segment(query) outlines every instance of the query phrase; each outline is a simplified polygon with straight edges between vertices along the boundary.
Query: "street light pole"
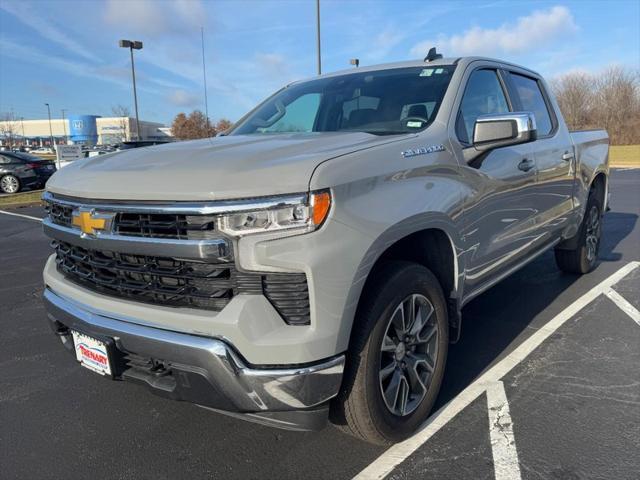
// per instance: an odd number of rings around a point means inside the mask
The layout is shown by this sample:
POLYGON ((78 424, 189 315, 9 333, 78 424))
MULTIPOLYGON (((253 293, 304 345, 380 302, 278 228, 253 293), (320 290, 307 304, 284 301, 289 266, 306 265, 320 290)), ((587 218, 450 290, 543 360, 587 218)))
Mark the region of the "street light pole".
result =
POLYGON ((22 130, 22 146, 24 146, 26 142, 25 138, 24 123, 24 117, 20 117, 22 130))
POLYGON ((207 87, 206 69, 205 58, 204 33, 204 29, 205 28, 201 27, 202 54, 203 73, 204 91, 205 111, 207 127, 207 135, 209 135, 210 125, 208 106, 207 87))
POLYGON ((51 148, 54 148, 54 141, 52 131, 51 117, 50 106, 48 103, 45 103, 46 107, 47 105, 48 115, 49 124, 50 134, 50 142, 51 148))
POLYGON ((136 139, 140 141, 140 129, 138 109, 137 95, 135 73, 133 49, 140 50, 143 48, 143 44, 141 41, 119 40, 119 46, 123 48, 130 48, 130 53, 132 72, 133 86, 134 100, 136 119, 136 139))
POLYGON ((321 45, 320 22, 320 0, 316 0, 316 12, 317 34, 317 69, 318 75, 321 75, 321 45))
POLYGON ((68 143, 66 126, 65 113, 66 109, 61 109, 63 123, 64 135, 64 141, 65 145, 68 143))

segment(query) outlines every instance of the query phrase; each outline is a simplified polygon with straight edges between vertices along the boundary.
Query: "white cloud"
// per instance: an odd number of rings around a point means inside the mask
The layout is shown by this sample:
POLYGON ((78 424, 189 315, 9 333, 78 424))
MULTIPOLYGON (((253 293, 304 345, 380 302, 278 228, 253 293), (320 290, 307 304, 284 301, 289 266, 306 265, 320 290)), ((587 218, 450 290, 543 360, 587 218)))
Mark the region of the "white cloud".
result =
POLYGON ((519 17, 515 23, 506 23, 495 29, 486 29, 478 27, 473 27, 462 34, 449 36, 441 35, 435 40, 430 40, 418 43, 411 50, 411 54, 415 56, 423 55, 434 45, 448 56, 487 55, 498 53, 519 53, 534 49, 577 31, 577 27, 569 9, 563 6, 555 6, 547 10, 538 10, 527 16, 519 17))
MULTIPOLYGON (((77 61, 44 52, 32 46, 16 43, 9 40, 0 38, 0 50, 2 54, 22 61, 27 61, 39 67, 43 67, 59 70, 69 74, 98 81, 108 82, 127 90, 131 88, 130 71, 128 67, 96 65, 85 61, 77 61)), ((144 75, 139 75, 139 80, 137 84, 138 89, 154 94, 160 93, 157 87, 149 86, 149 82, 163 87, 162 82, 158 82, 144 75)))
POLYGON ((160 2, 153 0, 130 0, 126 2, 119 0, 108 0, 105 5, 104 18, 107 23, 113 26, 120 32, 130 32, 140 36, 157 37, 162 37, 168 34, 193 33, 207 22, 206 12, 200 0, 178 0, 174 2, 160 2))
POLYGON ((288 65, 283 55, 276 53, 255 53, 255 60, 261 72, 277 78, 288 72, 288 65))
POLYGON ((193 108, 198 107, 202 108, 204 103, 203 99, 199 96, 195 94, 188 92, 184 90, 174 90, 168 97, 169 102, 174 105, 178 107, 193 108))
POLYGON ((0 3, 0 8, 12 15, 16 17, 19 21, 35 30, 38 34, 47 39, 64 47, 69 51, 81 56, 89 60, 97 61, 98 59, 94 54, 82 46, 81 40, 71 38, 54 24, 52 19, 39 16, 31 5, 21 2, 15 2, 5 1, 0 3))
POLYGON ((374 37, 371 43, 371 48, 367 58, 374 60, 378 60, 386 57, 391 51, 395 47, 403 41, 406 37, 406 32, 392 27, 388 27, 374 37))

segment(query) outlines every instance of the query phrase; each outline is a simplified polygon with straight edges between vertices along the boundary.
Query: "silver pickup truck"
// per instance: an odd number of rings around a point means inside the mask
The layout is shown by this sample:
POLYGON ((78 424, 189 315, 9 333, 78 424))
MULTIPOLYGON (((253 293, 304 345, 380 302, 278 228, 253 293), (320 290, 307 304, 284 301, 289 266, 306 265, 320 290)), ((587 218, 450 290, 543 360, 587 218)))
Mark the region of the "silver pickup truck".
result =
POLYGON ((140 383, 160 395, 273 426, 304 430, 322 428, 328 420, 366 441, 384 444, 399 441, 418 429, 432 409, 444 375, 448 346, 461 336, 461 309, 466 303, 552 247, 560 270, 580 274, 590 271, 596 263, 608 193, 608 137, 604 130, 570 133, 544 79, 531 70, 505 62, 481 58, 442 58, 433 54, 425 60, 354 69, 289 84, 256 107, 222 137, 130 150, 79 161, 56 173, 47 184, 44 229, 55 249, 44 268, 45 300, 49 322, 57 337, 82 365, 108 378, 140 383))

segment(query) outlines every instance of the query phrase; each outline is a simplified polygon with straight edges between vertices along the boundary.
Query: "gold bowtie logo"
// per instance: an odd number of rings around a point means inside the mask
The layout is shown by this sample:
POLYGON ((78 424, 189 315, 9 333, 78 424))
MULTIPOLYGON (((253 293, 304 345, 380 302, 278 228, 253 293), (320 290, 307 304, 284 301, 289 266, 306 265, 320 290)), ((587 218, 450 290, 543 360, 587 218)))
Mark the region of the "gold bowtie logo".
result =
POLYGON ((90 211, 75 211, 73 214, 72 224, 80 229, 84 234, 91 235, 95 235, 98 230, 106 230, 110 220, 109 216, 101 214, 96 214, 90 211))

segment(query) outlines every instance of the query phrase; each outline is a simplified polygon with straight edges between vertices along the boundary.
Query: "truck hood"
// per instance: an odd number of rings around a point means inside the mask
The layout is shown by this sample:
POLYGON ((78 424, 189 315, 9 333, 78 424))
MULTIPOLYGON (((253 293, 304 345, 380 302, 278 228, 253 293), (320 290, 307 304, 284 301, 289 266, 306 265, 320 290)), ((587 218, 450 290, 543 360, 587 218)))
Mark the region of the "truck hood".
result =
POLYGON ((47 191, 74 197, 119 200, 196 201, 255 197, 306 191, 314 169, 322 162, 339 156, 397 140, 397 137, 377 136, 361 132, 319 132, 283 134, 230 136, 161 145, 124 151, 74 162, 53 175, 47 184, 47 191))

